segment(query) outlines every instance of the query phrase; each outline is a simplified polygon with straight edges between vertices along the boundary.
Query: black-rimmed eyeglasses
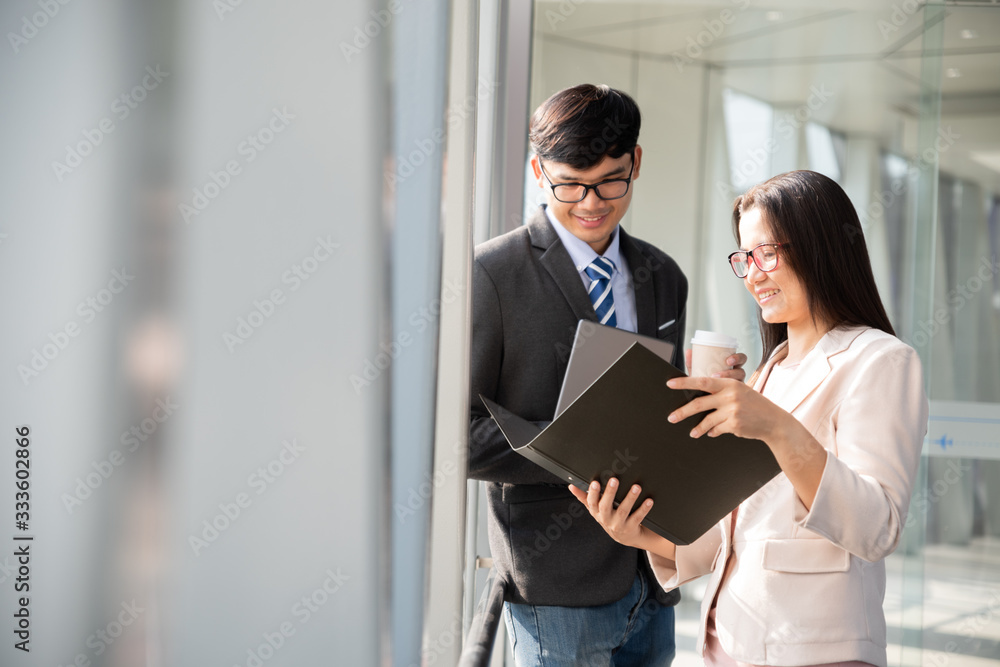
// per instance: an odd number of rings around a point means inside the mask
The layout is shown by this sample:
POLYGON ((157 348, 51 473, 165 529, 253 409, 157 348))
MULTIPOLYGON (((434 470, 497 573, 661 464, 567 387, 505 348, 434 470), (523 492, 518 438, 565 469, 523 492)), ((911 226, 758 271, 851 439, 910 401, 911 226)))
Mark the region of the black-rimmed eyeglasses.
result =
POLYGON ((737 251, 730 254, 728 258, 731 267, 738 278, 745 278, 748 274, 751 260, 762 272, 770 272, 777 268, 779 260, 778 247, 790 245, 787 243, 763 243, 748 251, 737 251))
POLYGON ((545 171, 540 157, 539 166, 543 175, 548 182, 553 192, 555 199, 563 203, 576 203, 584 200, 587 196, 589 190, 593 189, 598 198, 605 200, 612 200, 624 197, 628 192, 634 167, 635 157, 634 151, 632 155, 632 162, 628 176, 623 179, 610 179, 594 184, 587 184, 571 182, 553 184, 545 171))

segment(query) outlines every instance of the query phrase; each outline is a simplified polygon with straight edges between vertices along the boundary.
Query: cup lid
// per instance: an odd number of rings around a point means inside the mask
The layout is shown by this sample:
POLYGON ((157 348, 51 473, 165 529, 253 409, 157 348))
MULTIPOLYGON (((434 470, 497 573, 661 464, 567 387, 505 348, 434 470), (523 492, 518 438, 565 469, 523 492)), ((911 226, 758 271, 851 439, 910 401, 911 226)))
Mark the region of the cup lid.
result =
POLYGON ((694 336, 691 340, 691 344, 705 345, 719 347, 735 348, 738 344, 737 339, 726 334, 701 330, 696 330, 694 336))

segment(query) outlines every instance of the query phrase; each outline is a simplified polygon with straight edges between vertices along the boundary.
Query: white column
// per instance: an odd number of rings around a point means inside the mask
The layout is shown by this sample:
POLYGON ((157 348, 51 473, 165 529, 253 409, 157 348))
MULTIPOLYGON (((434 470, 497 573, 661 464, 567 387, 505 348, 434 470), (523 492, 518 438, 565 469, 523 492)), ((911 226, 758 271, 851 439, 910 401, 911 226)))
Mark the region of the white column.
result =
POLYGON ((427 604, 423 632, 423 658, 427 663, 457 664, 461 653, 463 630, 463 569, 465 554, 467 448, 469 429, 469 387, 471 326, 471 277, 474 155, 476 106, 477 96, 492 96, 492 88, 477 84, 477 12, 475 3, 453 2, 450 10, 448 109, 470 109, 469 122, 449 124, 442 228, 443 232, 441 320, 437 357, 437 382, 435 412, 433 494, 428 562, 427 604))

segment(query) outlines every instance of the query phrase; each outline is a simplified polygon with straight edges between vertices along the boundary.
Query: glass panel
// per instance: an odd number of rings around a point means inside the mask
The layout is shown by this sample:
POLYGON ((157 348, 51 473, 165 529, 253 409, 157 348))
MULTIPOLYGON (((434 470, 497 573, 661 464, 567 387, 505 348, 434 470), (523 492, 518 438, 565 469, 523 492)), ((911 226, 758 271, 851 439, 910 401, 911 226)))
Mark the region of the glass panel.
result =
MULTIPOLYGON (((724 258, 736 248, 730 229, 731 199, 750 185, 790 169, 811 168, 835 178, 849 194, 861 218, 879 287, 897 334, 921 353, 933 413, 903 543, 886 562, 890 665, 980 665, 1000 655, 1000 303, 998 210, 1000 201, 1000 99, 995 85, 1000 68, 1000 7, 926 3, 828 3, 762 8, 747 3, 609 2, 565 3, 536 1, 529 111, 557 90, 586 81, 610 84, 634 95, 643 112, 643 160, 626 227, 676 258, 690 280, 688 329, 711 329, 736 335, 757 364, 755 306, 741 290, 724 258)), ((702 583, 686 586, 677 627, 680 665, 700 663, 693 653, 702 583)))
POLYGON ((808 155, 809 168, 827 175, 839 182, 841 178, 841 164, 838 157, 833 133, 826 127, 817 123, 806 123, 806 140, 808 155))
POLYGON ((770 154, 765 148, 772 139, 773 125, 773 109, 769 104, 731 89, 724 89, 723 94, 723 105, 730 164, 732 168, 731 182, 738 190, 743 190, 753 184, 765 179, 771 170, 770 154))

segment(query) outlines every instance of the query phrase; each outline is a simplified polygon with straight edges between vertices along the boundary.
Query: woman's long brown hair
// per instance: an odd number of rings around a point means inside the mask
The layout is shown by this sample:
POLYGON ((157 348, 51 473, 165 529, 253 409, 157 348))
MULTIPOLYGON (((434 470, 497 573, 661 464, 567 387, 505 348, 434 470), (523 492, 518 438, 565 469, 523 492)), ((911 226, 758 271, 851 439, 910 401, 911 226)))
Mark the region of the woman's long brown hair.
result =
MULTIPOLYGON (((734 201, 732 218, 735 237, 740 242, 739 224, 742 213, 757 209, 774 242, 789 244, 780 248, 780 260, 798 276, 804 287, 812 316, 833 326, 846 325, 870 326, 895 335, 876 287, 862 226, 849 197, 835 181, 817 172, 801 170, 781 174, 753 187, 734 201)), ((752 380, 757 376, 778 345, 787 339, 787 325, 783 323, 772 324, 764 321, 758 308, 758 315, 763 346, 763 357, 752 380)))

